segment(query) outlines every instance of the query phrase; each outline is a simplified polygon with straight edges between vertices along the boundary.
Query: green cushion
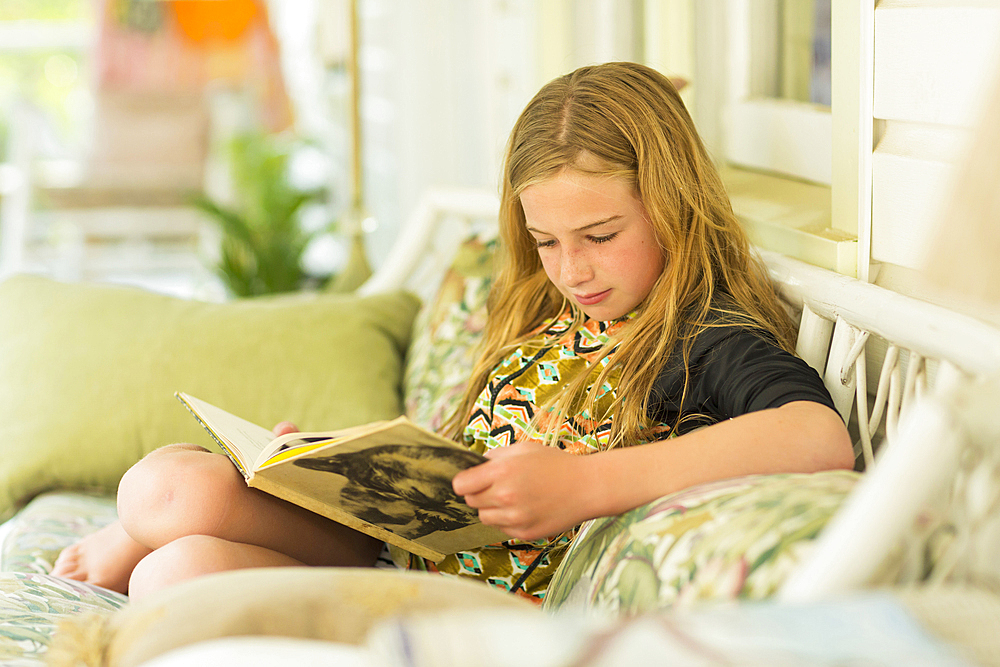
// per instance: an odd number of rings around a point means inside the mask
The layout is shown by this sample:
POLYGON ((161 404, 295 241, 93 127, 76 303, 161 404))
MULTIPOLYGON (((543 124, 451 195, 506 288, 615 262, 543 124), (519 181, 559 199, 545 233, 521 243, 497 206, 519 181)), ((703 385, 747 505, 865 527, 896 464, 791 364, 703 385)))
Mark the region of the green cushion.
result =
POLYGON ((51 488, 95 488, 113 491, 123 471, 148 452, 167 443, 184 441, 211 446, 207 435, 172 394, 183 390, 266 427, 288 419, 304 430, 330 429, 400 415, 401 363, 419 302, 410 294, 394 293, 363 298, 347 295, 293 295, 215 304, 182 300, 131 288, 89 284, 65 284, 34 276, 17 276, 0 285, 0 517, 8 516, 18 503, 51 488))

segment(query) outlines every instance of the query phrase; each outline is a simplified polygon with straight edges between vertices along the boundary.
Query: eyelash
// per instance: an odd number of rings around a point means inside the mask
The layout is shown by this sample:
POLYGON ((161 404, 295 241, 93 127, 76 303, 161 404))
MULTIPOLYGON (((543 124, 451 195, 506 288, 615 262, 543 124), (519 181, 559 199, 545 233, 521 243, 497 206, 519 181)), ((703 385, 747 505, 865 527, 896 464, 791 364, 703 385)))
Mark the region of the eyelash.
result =
MULTIPOLYGON (((590 236, 586 238, 596 244, 603 244, 611 241, 618 236, 618 231, 610 234, 599 236, 590 236)), ((538 249, 543 249, 552 247, 556 244, 554 240, 540 240, 535 242, 538 249)))

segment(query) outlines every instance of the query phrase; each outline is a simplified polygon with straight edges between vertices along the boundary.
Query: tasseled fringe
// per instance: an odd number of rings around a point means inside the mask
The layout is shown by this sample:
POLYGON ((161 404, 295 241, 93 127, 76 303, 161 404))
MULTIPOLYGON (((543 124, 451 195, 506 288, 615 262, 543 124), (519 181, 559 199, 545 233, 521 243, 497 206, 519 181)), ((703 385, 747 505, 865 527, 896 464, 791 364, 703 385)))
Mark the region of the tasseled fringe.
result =
POLYGON ((112 614, 91 612, 64 620, 58 626, 51 645, 45 656, 47 667, 109 667, 109 649, 114 633, 110 627, 112 614))

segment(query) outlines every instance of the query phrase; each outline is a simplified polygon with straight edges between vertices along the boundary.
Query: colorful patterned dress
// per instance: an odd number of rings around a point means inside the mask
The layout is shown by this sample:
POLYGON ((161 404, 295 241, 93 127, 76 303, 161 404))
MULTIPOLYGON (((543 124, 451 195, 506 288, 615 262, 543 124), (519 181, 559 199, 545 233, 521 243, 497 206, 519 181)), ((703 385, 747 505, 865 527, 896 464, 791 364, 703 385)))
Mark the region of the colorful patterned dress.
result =
MULTIPOLYGON (((632 314, 611 322, 586 320, 569 341, 565 337, 572 324, 572 312, 568 308, 562 315, 541 325, 536 335, 517 348, 497 366, 479 397, 464 435, 465 443, 479 453, 527 439, 540 439, 540 432, 547 430, 544 415, 539 417, 537 431, 532 428, 536 407, 546 403, 561 388, 563 379, 573 377, 596 360, 598 352, 613 334, 628 322, 632 314)), ((533 541, 513 540, 451 555, 436 564, 411 555, 409 567, 476 579, 508 591, 521 581, 517 593, 541 601, 572 537, 572 533, 533 541)), ((610 436, 611 418, 597 422, 586 411, 572 416, 561 425, 559 432, 559 447, 574 454, 586 454, 606 449, 610 436)), ((619 376, 613 370, 597 397, 594 408, 603 415, 614 399, 619 376)), ((606 365, 609 359, 605 356, 599 363, 606 365)))

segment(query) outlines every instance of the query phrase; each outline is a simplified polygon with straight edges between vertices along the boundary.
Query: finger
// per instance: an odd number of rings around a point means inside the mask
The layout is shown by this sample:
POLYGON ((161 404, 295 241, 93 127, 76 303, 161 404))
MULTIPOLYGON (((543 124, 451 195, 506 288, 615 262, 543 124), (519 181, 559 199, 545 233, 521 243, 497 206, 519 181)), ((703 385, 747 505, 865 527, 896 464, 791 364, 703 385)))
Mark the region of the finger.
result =
POLYGON ((548 535, 533 522, 518 516, 510 510, 497 508, 479 509, 479 518, 483 524, 498 528, 512 538, 521 539, 539 539, 548 535))
POLYGON ((478 509, 478 514, 481 522, 487 525, 494 526, 506 530, 513 530, 523 527, 514 514, 509 508, 487 507, 478 509))
POLYGON ((452 487, 457 496, 468 496, 481 493, 486 490, 492 485, 493 481, 492 475, 487 462, 462 471, 456 474, 452 481, 452 487))
POLYGON ((290 433, 300 432, 299 431, 298 427, 293 423, 289 421, 283 421, 275 426, 272 431, 276 437, 290 433))
POLYGON ((490 500, 488 493, 475 493, 473 494, 468 494, 462 497, 465 503, 470 507, 481 511, 483 508, 495 507, 495 503, 490 500))

